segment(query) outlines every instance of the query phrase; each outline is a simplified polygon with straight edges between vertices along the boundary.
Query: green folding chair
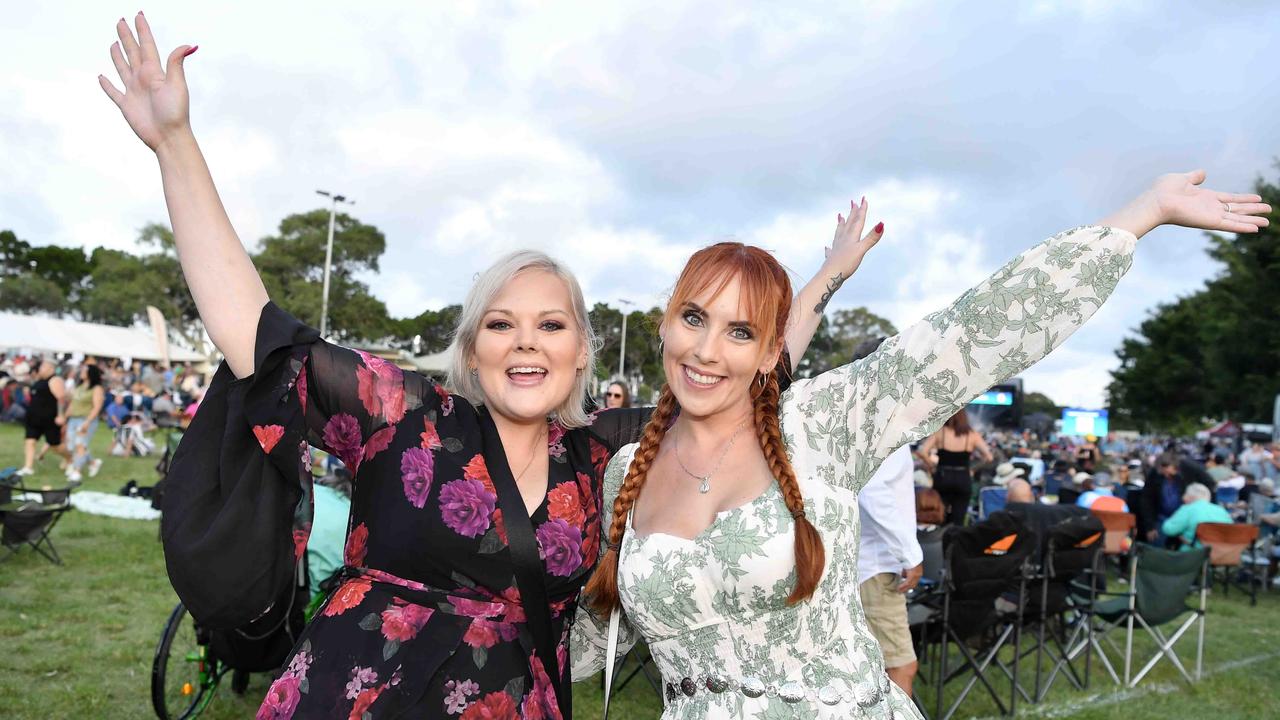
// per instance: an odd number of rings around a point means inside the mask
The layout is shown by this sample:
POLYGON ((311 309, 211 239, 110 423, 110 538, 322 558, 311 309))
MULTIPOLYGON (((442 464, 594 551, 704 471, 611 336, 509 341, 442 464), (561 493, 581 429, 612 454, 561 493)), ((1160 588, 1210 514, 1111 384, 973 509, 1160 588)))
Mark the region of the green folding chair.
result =
POLYGON ((1100 661, 1117 684, 1133 687, 1163 658, 1168 659, 1190 684, 1199 680, 1202 673, 1209 551, 1206 547, 1181 552, 1165 550, 1141 543, 1135 545, 1130 565, 1128 588, 1123 592, 1098 591, 1090 609, 1095 622, 1093 637, 1074 646, 1067 655, 1074 660, 1091 643, 1100 661), (1132 673, 1134 625, 1140 625, 1156 642, 1158 650, 1136 674, 1132 673), (1188 672, 1173 648, 1186 632, 1198 624, 1195 673, 1188 672), (1123 681, 1112 659, 1103 647, 1104 641, 1123 661, 1123 681), (1162 628, 1190 612, 1172 634, 1166 635, 1162 628), (1123 627, 1125 634, 1124 648, 1120 648, 1111 634, 1123 627), (1194 592, 1199 595, 1199 606, 1190 606, 1187 601, 1194 592))

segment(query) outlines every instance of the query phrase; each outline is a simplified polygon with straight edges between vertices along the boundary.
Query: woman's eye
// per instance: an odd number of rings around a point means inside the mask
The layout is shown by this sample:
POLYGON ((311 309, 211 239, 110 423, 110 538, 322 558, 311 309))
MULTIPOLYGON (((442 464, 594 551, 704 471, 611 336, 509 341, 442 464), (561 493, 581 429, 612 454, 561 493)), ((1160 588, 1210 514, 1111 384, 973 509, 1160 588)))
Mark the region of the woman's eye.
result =
POLYGON ((486 326, 487 329, 500 331, 509 329, 511 328, 511 324, 504 320, 497 320, 489 322, 486 326))
POLYGON ((695 327, 702 327, 702 317, 696 312, 688 311, 683 316, 683 320, 688 324, 695 327))
POLYGON ((564 329, 565 325, 561 322, 557 321, 549 320, 543 322, 540 326, 542 330, 552 332, 564 329))
POLYGON ((736 327, 731 330, 731 336, 739 340, 747 341, 752 340, 754 336, 748 329, 741 327, 736 327))

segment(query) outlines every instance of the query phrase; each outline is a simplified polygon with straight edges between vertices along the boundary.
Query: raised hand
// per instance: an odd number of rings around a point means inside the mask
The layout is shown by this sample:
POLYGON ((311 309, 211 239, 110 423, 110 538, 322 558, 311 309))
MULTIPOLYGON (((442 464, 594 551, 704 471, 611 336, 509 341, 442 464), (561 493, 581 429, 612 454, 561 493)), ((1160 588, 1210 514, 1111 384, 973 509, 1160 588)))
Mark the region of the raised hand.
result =
POLYGON ((1140 237, 1159 225, 1169 224, 1192 228, 1240 233, 1251 233, 1269 225, 1269 220, 1262 216, 1272 212, 1271 206, 1262 202, 1259 195, 1221 192, 1201 187, 1207 175, 1202 169, 1185 173, 1173 173, 1160 176, 1151 187, 1122 209, 1098 224, 1125 229, 1140 237))
POLYGON ((183 70, 183 59, 197 49, 193 46, 180 45, 169 54, 166 65, 162 67, 155 41, 145 17, 140 11, 135 18, 137 37, 123 18, 116 25, 119 41, 111 45, 110 54, 124 88, 123 92, 115 87, 104 75, 98 77, 102 89, 121 111, 129 125, 141 140, 154 151, 158 151, 171 138, 190 132, 189 115, 189 96, 183 70))
POLYGON ((837 217, 837 225, 831 246, 824 249, 825 259, 824 267, 842 275, 841 282, 853 275, 867 253, 883 237, 884 227, 883 223, 878 223, 868 234, 862 234, 868 210, 867 199, 863 197, 859 204, 850 203, 850 213, 847 218, 839 213, 837 217))
POLYGON ((1190 172, 1166 174, 1157 179, 1150 190, 1161 212, 1164 223, 1194 228, 1240 233, 1251 233, 1269 225, 1269 219, 1260 216, 1271 212, 1271 206, 1261 202, 1263 198, 1254 194, 1238 194, 1214 191, 1200 186, 1207 176, 1203 169, 1190 172))

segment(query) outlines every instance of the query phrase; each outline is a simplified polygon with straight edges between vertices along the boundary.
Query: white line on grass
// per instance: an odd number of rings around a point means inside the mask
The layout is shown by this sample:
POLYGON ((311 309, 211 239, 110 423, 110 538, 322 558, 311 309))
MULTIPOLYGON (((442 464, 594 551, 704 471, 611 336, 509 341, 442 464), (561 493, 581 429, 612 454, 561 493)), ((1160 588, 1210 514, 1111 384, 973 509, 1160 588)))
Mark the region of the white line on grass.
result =
MULTIPOLYGON (((1163 695, 1185 688, 1186 684, 1153 683, 1136 688, 1118 690, 1105 693, 1097 693, 1064 703, 1037 705, 1029 709, 1019 711, 1019 717, 1035 717, 1058 718, 1069 717, 1088 708, 1111 705, 1152 694, 1163 695)), ((1266 661, 1280 656, 1280 652, 1272 652, 1225 662, 1204 671, 1201 677, 1207 677, 1266 661)), ((987 716, 976 720, 1001 720, 996 716, 987 716)))

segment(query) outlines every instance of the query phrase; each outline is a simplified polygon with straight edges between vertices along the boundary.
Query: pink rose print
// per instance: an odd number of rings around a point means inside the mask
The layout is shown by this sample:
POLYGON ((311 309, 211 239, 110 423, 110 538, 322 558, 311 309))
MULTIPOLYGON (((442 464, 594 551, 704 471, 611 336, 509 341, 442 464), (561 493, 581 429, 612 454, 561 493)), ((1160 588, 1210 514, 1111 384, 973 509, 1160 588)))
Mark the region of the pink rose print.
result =
POLYGON ((264 426, 258 425, 253 427, 253 432, 264 452, 269 454, 284 434, 284 427, 280 425, 270 425, 264 426))
POLYGON ((355 666, 351 671, 352 678, 346 686, 346 698, 353 700, 367 687, 371 687, 377 683, 377 672, 371 667, 365 667, 355 666))
POLYGON ((529 662, 531 673, 533 677, 533 686, 522 702, 522 712, 525 720, 531 720, 535 718, 549 720, 557 720, 561 718, 555 693, 548 674, 545 670, 540 658, 531 655, 529 662))
POLYGON ((563 520, 553 519, 541 525, 535 533, 539 544, 539 553, 550 573, 555 576, 568 577, 582 565, 581 543, 582 537, 580 529, 571 525, 563 520))
POLYGON ((344 564, 353 567, 363 567, 367 550, 366 546, 369 533, 366 523, 359 523, 352 531, 348 537, 344 553, 344 564))
POLYGON ((300 369, 296 384, 297 393, 301 410, 304 414, 306 412, 308 396, 308 384, 306 367, 305 365, 300 369))
POLYGON ((434 423, 430 420, 424 417, 424 431, 420 434, 421 440, 421 448, 428 450, 436 450, 442 448, 443 446, 434 423))
POLYGON ((491 525, 491 515, 496 507, 496 495, 486 490, 480 481, 468 479, 459 479, 445 484, 441 490, 439 498, 442 519, 449 528, 465 537, 475 538, 483 534, 491 525))
POLYGON ((434 454, 430 451, 415 447, 405 450, 402 455, 401 464, 402 481, 405 495, 411 504, 420 509, 424 507, 430 491, 434 472, 434 454))
POLYGON ((368 460, 375 456, 375 455, 390 446, 395 434, 395 426, 389 426, 378 431, 373 434, 365 445, 363 459, 368 460))
POLYGON ((265 698, 256 715, 256 720, 287 720, 291 719, 301 698, 300 687, 302 677, 285 673, 271 685, 265 698))
POLYGON ((362 351, 357 351, 365 365, 356 369, 358 395, 366 410, 372 416, 382 415, 389 423, 394 424, 403 419, 405 412, 405 401, 402 371, 393 364, 381 358, 362 351))
POLYGON ((504 609, 501 603, 476 600, 454 596, 448 596, 449 601, 458 615, 474 618, 488 618, 496 615, 504 609))
POLYGON ((561 457, 566 451, 562 441, 566 431, 564 427, 558 423, 554 422, 549 425, 548 432, 548 449, 551 456, 557 458, 561 457))
POLYGON ((458 681, 448 680, 445 684, 445 689, 448 693, 445 698, 446 712, 451 715, 463 712, 469 701, 469 696, 479 694, 479 685, 471 680, 458 681))
POLYGON ((382 635, 388 640, 403 642, 413 639, 432 616, 434 610, 414 604, 402 604, 393 601, 381 614, 382 623, 381 628, 382 635))
POLYGON ((499 642, 498 623, 489 620, 477 618, 473 620, 463 638, 464 642, 471 647, 478 647, 489 648, 494 646, 499 642))
POLYGON ((343 462, 354 476, 357 471, 362 455, 362 439, 361 430, 358 422, 354 416, 344 413, 340 413, 331 417, 326 424, 323 433, 323 441, 343 462))

